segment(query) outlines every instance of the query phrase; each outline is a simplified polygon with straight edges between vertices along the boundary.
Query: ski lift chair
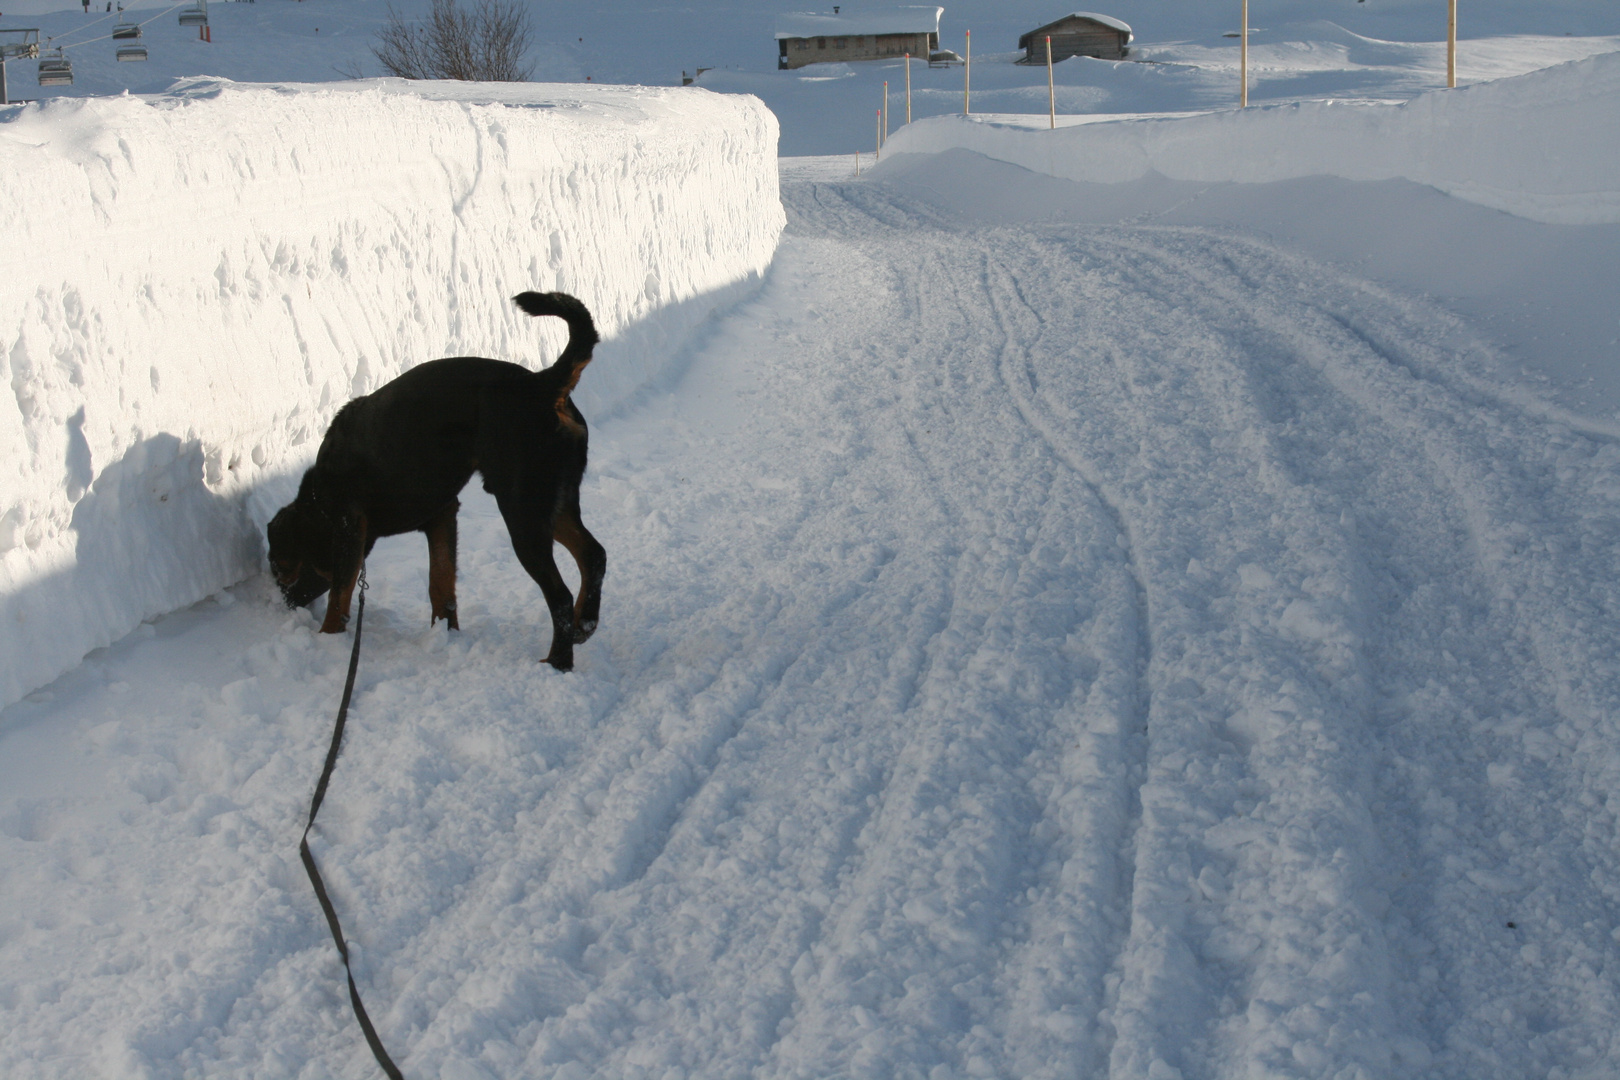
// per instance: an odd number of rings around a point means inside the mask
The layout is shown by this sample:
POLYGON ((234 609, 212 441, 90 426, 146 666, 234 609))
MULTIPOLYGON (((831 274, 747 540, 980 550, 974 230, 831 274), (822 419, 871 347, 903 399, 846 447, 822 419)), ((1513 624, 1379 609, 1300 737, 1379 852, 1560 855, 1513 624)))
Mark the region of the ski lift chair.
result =
POLYGON ((148 61, 148 48, 143 44, 137 44, 121 45, 116 48, 115 55, 116 60, 120 62, 148 61))
POLYGON ((142 27, 137 23, 122 21, 114 25, 110 35, 113 40, 118 41, 140 39, 142 35, 142 27))
POLYGON ((38 82, 40 86, 71 85, 74 81, 71 61, 67 58, 60 48, 42 55, 38 63, 38 82))
POLYGON ((195 7, 183 9, 179 14, 179 26, 208 26, 208 18, 205 0, 198 0, 195 7))

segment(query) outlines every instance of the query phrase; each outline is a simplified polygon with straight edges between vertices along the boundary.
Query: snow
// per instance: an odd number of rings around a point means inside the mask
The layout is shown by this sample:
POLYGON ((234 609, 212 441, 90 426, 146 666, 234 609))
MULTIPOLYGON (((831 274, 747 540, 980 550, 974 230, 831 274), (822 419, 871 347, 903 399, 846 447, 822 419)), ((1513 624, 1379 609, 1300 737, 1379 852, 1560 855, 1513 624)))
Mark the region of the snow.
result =
MULTIPOLYGON (((1174 64, 1060 64, 1096 121, 1044 132, 1044 72, 986 63, 984 80, 1031 116, 917 122, 856 182, 850 150, 867 144, 881 65, 811 81, 770 70, 770 11, 720 3, 702 16, 627 3, 555 13, 555 39, 629 17, 759 59, 704 74, 703 86, 757 84, 783 124, 783 146, 838 152, 780 162, 785 228, 761 278, 711 294, 653 370, 605 349, 581 384, 593 430, 583 516, 611 553, 601 628, 566 676, 540 665, 549 621, 489 499, 474 484, 462 507, 460 633, 428 627, 423 542, 395 537, 372 554, 360 686, 316 841, 373 1019, 409 1077, 1059 1077, 1588 1080, 1620 1074, 1620 853, 1614 792, 1620 789, 1620 282, 1620 226, 1610 217, 1615 13, 1607 5, 1476 1, 1464 7, 1464 90, 1437 94, 1435 4, 1379 0, 1333 6, 1361 43, 1306 20, 1325 6, 1274 0, 1258 107, 1235 115, 1222 5, 1118 4, 1148 48, 1177 51, 1174 64), (1501 128, 1541 141, 1517 163, 1480 145, 1501 128), (1216 129, 1255 151, 1239 162, 1211 149, 1216 129), (1390 140, 1365 166, 1356 138, 1390 140), (836 111, 862 102, 854 138, 836 111)), ((254 574, 107 646, 0 714, 0 1073, 8 1077, 369 1076, 377 1073, 348 1007, 339 961, 294 853, 349 648, 254 574)), ((717 108, 719 132, 769 122, 753 104, 699 93, 542 87, 528 106, 418 101, 392 89, 206 85, 171 109, 104 98, 0 125, 76 147, 85 111, 222 109, 234 96, 361 117, 352 139, 377 140, 381 126, 447 140, 432 117, 549 114, 539 103, 575 94, 584 128, 616 133, 630 110, 717 108)), ((391 296, 331 303, 337 367, 419 333, 412 320, 450 328, 441 286, 406 308, 391 296)), ((471 282, 461 302, 492 304, 465 347, 545 358, 556 348, 471 282)), ((670 53, 586 42, 558 48, 584 74, 653 72, 670 53)), ((983 41, 1043 22, 1030 4, 946 9, 983 41)), ((618 251, 597 245, 604 290, 644 287, 618 251)), ((56 467, 96 483, 110 459, 63 448, 56 467)), ((153 264, 179 263, 192 236, 167 224, 153 264)), ((274 23, 314 8, 266 3, 226 7, 274 23)), ((319 211, 299 190, 279 219, 288 232, 319 211)), ((939 74, 932 116, 952 111, 956 69, 939 74)), ((437 191, 472 159, 442 150, 437 191)), ((319 12, 363 22, 369 5, 333 1, 319 12)), ((130 197, 155 198, 156 178, 130 173, 130 197)), ((435 193, 419 219, 455 216, 435 193)))
POLYGON ((782 15, 777 19, 775 37, 780 40, 825 35, 863 35, 909 33, 937 33, 943 8, 936 6, 897 6, 888 8, 878 7, 837 14, 809 12, 796 12, 782 15))
POLYGON ((0 129, 0 166, 11 180, 0 200, 7 245, 0 257, 0 324, 6 327, 2 370, 15 404, 0 415, 0 451, 9 463, 0 516, 0 701, 9 704, 149 618, 202 599, 260 566, 262 525, 293 474, 308 464, 330 417, 346 400, 433 356, 488 353, 542 363, 559 349, 565 331, 532 323, 507 298, 524 288, 563 289, 588 297, 605 337, 599 374, 579 394, 584 406, 600 412, 656 377, 709 312, 758 284, 783 223, 776 193, 774 119, 754 101, 696 90, 530 86, 507 90, 377 83, 253 86, 197 79, 161 96, 66 100, 26 111, 0 129))
POLYGON ((892 153, 934 153, 958 146, 1066 179, 1111 183, 1156 173, 1171 179, 1257 183, 1322 174, 1356 180, 1409 179, 1473 202, 1535 220, 1561 224, 1620 224, 1620 140, 1592 138, 1594 132, 1620 130, 1620 51, 1450 92, 1432 91, 1401 104, 1323 101, 1162 119, 1072 123, 1055 132, 1035 118, 970 115, 919 121, 896 133, 887 148, 892 153))

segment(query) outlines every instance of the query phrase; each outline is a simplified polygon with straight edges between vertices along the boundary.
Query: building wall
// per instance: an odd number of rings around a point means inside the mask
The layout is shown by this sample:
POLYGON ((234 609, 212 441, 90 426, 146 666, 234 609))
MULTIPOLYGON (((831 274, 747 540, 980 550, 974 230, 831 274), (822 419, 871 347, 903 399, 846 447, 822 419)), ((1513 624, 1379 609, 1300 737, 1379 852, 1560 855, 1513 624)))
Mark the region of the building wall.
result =
POLYGON ((779 39, 779 69, 790 69, 823 62, 848 62, 883 59, 897 59, 907 54, 925 59, 937 45, 937 35, 930 33, 833 36, 779 39))
POLYGON ((1024 62, 1044 64, 1046 60, 1045 39, 1049 31, 1052 41, 1052 59, 1056 62, 1076 55, 1108 59, 1123 59, 1126 53, 1126 35, 1112 28, 1084 19, 1064 20, 1050 30, 1031 33, 1025 44, 1026 57, 1024 62))

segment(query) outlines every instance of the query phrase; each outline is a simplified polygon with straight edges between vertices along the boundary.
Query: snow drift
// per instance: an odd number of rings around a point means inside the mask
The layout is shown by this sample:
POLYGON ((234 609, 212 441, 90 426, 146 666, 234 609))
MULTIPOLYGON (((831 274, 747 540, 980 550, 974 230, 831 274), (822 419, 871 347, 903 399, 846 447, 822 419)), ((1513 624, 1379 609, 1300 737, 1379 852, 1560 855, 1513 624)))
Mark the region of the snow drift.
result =
POLYGON ((1353 180, 1408 179, 1495 209, 1551 224, 1620 224, 1620 143, 1608 134, 1620 129, 1620 53, 1609 53, 1508 79, 1421 95, 1405 103, 1328 100, 1170 118, 1114 118, 1047 129, 1046 117, 977 116, 924 119, 893 134, 885 153, 927 153, 961 147, 1064 179, 1108 183, 1132 180, 1153 172, 1178 180, 1263 182, 1326 174, 1353 180))
POLYGON ((770 261, 785 220, 776 190, 776 120, 757 100, 696 90, 562 86, 503 87, 381 82, 296 87, 191 80, 158 97, 63 101, 28 109, 1 128, 0 370, 14 397, 0 413, 0 705, 11 703, 149 617, 192 602, 258 569, 261 520, 312 454, 334 410, 415 364, 445 354, 493 355, 541 367, 557 354, 565 331, 516 313, 507 297, 526 288, 573 291, 591 305, 606 340, 577 397, 589 416, 651 379, 700 320, 750 287, 770 261))

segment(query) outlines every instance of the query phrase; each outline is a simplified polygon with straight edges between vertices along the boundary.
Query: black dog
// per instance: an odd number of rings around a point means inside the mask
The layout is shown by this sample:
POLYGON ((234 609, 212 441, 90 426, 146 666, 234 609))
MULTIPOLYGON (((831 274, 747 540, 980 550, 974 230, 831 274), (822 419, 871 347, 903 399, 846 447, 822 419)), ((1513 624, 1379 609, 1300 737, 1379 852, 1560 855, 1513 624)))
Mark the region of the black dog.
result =
POLYGON ((607 555, 580 519, 579 487, 587 462, 587 425, 570 396, 599 339, 591 315, 581 302, 568 294, 524 292, 512 299, 530 316, 555 315, 567 321, 571 338, 554 365, 537 373, 514 363, 476 357, 438 359, 418 366, 369 395, 350 401, 337 413, 293 502, 280 510, 268 525, 269 560, 289 607, 304 606, 331 589, 322 633, 342 632, 363 560, 379 537, 414 531, 426 533, 429 549, 429 593, 433 622, 445 617, 451 630, 458 629, 455 600, 456 518, 459 493, 476 470, 495 497, 521 564, 541 587, 553 619, 553 639, 547 662, 562 671, 573 667, 573 645, 586 641, 597 625, 607 555), (553 559, 554 540, 569 548, 581 571, 581 590, 576 604, 553 559))

